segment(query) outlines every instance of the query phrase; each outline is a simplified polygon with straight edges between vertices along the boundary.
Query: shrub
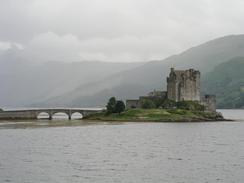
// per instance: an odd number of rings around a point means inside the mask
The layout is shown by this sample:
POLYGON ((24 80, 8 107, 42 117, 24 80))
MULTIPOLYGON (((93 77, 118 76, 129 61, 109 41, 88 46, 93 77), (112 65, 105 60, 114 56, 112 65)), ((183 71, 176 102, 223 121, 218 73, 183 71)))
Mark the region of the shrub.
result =
POLYGON ((119 114, 125 110, 125 105, 123 101, 120 100, 116 102, 115 109, 115 113, 119 113, 119 114))
POLYGON ((106 106, 107 110, 106 109, 106 114, 116 113, 120 113, 124 111, 125 110, 125 106, 124 102, 120 100, 118 102, 115 97, 111 97, 108 102, 106 106))
POLYGON ((157 97, 154 97, 156 98, 152 98, 154 99, 152 100, 155 105, 156 108, 158 108, 162 107, 163 103, 165 100, 165 99, 157 97))
POLYGON ((156 105, 155 104, 152 100, 146 99, 142 101, 142 108, 145 109, 149 109, 156 108, 156 105))
POLYGON ((111 97, 108 102, 106 106, 107 110, 107 114, 114 113, 115 111, 116 102, 117 102, 115 97, 111 97))
POLYGON ((161 104, 162 108, 169 109, 176 108, 176 102, 172 100, 166 99, 165 99, 162 104, 162 106, 161 104))
POLYGON ((176 103, 178 109, 192 110, 195 111, 204 111, 204 106, 198 103, 199 102, 191 101, 181 101, 176 103))

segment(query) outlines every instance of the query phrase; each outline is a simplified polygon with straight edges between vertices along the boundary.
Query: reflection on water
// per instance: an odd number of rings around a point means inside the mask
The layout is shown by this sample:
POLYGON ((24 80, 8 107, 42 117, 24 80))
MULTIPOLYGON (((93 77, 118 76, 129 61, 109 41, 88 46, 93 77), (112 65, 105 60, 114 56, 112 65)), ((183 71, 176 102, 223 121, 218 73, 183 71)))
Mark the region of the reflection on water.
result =
MULTIPOLYGON (((243 152, 244 146, 244 123, 242 120, 235 122, 214 122, 192 123, 115 123, 87 122, 79 120, 55 120, 51 121, 45 120, 37 120, 39 121, 6 122, 1 124, 0 137, 0 182, 30 183, 35 182, 55 183, 78 182, 83 182, 87 183, 94 182, 110 183, 119 182, 143 182, 147 183, 154 182, 165 182, 169 183, 182 182, 190 183, 217 182, 227 183, 231 182, 240 183, 244 181, 244 156, 243 152), (56 126, 56 128, 46 128, 50 126, 56 126)), ((226 114, 230 115, 232 111, 228 111, 226 114)))
POLYGON ((37 120, 21 121, 18 120, 14 121, 1 121, 0 124, 0 129, 7 129, 11 128, 12 129, 16 129, 20 128, 22 129, 26 128, 30 128, 55 127, 61 127, 84 126, 98 124, 111 124, 109 123, 104 122, 88 121, 74 119, 72 120, 67 120, 62 117, 63 118, 56 118, 52 120, 42 119, 37 120))

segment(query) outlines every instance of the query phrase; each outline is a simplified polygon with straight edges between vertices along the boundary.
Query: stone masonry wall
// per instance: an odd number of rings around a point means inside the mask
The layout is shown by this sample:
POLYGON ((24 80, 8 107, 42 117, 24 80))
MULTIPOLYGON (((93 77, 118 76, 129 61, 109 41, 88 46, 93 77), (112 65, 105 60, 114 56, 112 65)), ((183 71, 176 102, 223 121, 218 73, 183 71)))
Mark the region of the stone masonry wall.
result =
POLYGON ((169 76, 167 79, 167 84, 168 98, 175 101, 188 101, 186 100, 195 101, 200 101, 200 72, 192 69, 187 70, 183 71, 179 70, 175 70, 172 68, 169 76))

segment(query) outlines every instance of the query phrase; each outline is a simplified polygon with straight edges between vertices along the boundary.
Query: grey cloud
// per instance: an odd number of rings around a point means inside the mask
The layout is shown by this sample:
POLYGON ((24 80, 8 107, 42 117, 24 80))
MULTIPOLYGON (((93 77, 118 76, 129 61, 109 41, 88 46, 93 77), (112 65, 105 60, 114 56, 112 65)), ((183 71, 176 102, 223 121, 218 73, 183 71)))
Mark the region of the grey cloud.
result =
POLYGON ((51 60, 74 61, 86 60, 127 61, 145 61, 153 59, 162 59, 172 54, 176 54, 190 47, 214 38, 230 34, 238 34, 243 33, 244 23, 242 18, 244 14, 243 8, 244 2, 240 0, 182 0, 180 1, 174 0, 79 0, 0 0, 0 50, 11 48, 10 44, 15 44, 22 48, 20 55, 28 60, 45 61, 51 60))

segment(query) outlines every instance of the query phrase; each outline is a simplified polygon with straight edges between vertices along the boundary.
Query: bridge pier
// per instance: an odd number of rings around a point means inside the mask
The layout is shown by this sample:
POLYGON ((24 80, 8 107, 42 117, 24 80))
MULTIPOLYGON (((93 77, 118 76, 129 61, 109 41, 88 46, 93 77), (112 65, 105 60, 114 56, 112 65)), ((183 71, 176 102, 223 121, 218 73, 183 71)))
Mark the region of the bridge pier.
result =
POLYGON ((70 109, 68 112, 68 119, 71 120, 72 115, 72 111, 70 109))

